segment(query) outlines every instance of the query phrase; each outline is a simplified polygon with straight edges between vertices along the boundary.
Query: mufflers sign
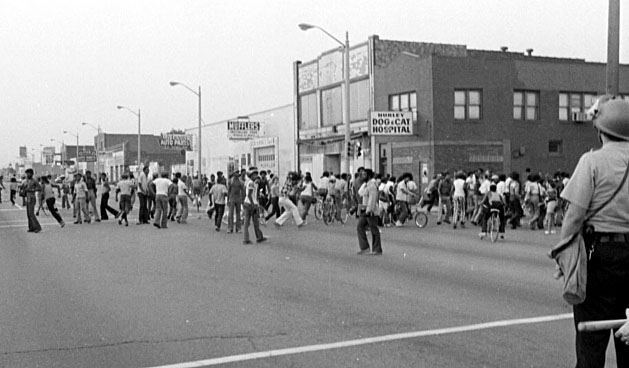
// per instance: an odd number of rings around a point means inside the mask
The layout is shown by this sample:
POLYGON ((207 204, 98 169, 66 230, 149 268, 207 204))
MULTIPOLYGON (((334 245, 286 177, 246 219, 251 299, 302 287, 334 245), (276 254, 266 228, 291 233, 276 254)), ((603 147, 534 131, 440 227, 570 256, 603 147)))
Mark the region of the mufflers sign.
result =
POLYGON ((370 118, 369 135, 413 135, 413 112, 371 112, 370 118))

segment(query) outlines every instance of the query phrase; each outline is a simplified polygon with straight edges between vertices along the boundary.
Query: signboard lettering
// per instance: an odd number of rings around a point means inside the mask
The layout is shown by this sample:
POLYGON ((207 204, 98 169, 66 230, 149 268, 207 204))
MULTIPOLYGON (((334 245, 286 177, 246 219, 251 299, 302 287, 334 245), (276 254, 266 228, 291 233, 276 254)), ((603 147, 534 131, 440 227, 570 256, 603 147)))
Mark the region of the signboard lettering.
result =
POLYGON ((168 149, 179 150, 184 149, 187 151, 193 151, 193 147, 194 136, 187 134, 162 133, 159 143, 161 147, 168 149))
POLYGON ((370 120, 369 133, 371 135, 413 135, 413 116, 412 112, 371 112, 370 120))
POLYGON ((261 122, 253 121, 244 120, 240 121, 227 121, 228 137, 231 140, 246 140, 256 138, 259 136, 261 126, 261 122))

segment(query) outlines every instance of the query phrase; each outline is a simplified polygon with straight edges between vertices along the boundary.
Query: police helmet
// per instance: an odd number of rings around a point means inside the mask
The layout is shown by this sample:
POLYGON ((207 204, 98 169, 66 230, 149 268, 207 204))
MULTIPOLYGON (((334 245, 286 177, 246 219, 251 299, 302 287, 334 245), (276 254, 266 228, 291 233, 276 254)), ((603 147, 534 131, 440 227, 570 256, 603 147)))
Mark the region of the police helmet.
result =
POLYGON ((624 140, 629 140, 629 102, 621 99, 607 96, 604 96, 597 101, 592 107, 589 112, 592 114, 594 125, 598 130, 616 138, 624 140))

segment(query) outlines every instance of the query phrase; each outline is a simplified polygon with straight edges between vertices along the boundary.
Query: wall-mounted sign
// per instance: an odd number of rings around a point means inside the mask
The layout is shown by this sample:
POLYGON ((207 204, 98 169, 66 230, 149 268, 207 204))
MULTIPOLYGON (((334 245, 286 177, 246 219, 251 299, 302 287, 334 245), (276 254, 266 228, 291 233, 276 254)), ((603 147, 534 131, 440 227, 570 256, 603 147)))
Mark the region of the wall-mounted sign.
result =
POLYGON ((193 147, 194 135, 188 134, 180 134, 166 133, 162 133, 161 137, 159 142, 160 146, 168 149, 179 150, 184 149, 187 151, 193 151, 193 147))
POLYGON ((409 111, 410 112, 371 112, 369 124, 369 135, 413 135, 413 113, 409 111))
POLYGON ((95 162, 97 161, 96 157, 96 153, 95 150, 85 149, 79 149, 78 154, 78 162, 95 162))
POLYGON ((228 139, 233 140, 245 140, 257 138, 259 136, 261 128, 261 124, 260 122, 244 120, 238 120, 234 121, 227 121, 228 139))

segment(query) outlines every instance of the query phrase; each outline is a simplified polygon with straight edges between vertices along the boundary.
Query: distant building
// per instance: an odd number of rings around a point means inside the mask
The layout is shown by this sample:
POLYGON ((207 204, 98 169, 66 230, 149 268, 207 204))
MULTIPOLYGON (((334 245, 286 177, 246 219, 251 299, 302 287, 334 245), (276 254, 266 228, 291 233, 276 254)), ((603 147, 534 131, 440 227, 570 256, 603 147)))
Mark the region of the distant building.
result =
MULTIPOLYGON (((280 176, 282 183, 288 171, 295 170, 296 166, 296 136, 293 104, 286 105, 254 113, 248 113, 244 116, 208 124, 202 126, 202 174, 208 175, 221 171, 227 174, 234 170, 256 166, 259 170, 263 170, 280 176)), ((186 129, 186 134, 194 134, 195 151, 187 152, 187 173, 193 173, 198 155, 197 147, 198 127, 186 129)))
MULTIPOLYGON (((353 142, 360 142, 362 156, 350 158, 352 172, 361 166, 397 176, 404 172, 410 172, 425 183, 434 173, 457 169, 470 170, 481 167, 504 173, 516 170, 522 173, 528 167, 534 171, 553 172, 557 170, 572 171, 581 154, 599 145, 590 125, 583 114, 596 98, 605 92, 605 64, 576 59, 534 56, 531 50, 521 52, 472 50, 463 45, 434 44, 430 43, 382 40, 377 36, 370 36, 367 42, 357 43, 350 49, 350 100, 351 134, 353 142), (369 135, 370 111, 396 112, 405 111, 412 113, 413 131, 412 135, 369 135)), ((298 135, 298 163, 302 171, 311 171, 315 178, 323 171, 339 172, 344 150, 344 127, 342 123, 343 55, 339 48, 324 53, 315 60, 294 63, 295 116, 298 135)), ((629 98, 629 65, 620 65, 620 91, 625 98, 629 98)))

